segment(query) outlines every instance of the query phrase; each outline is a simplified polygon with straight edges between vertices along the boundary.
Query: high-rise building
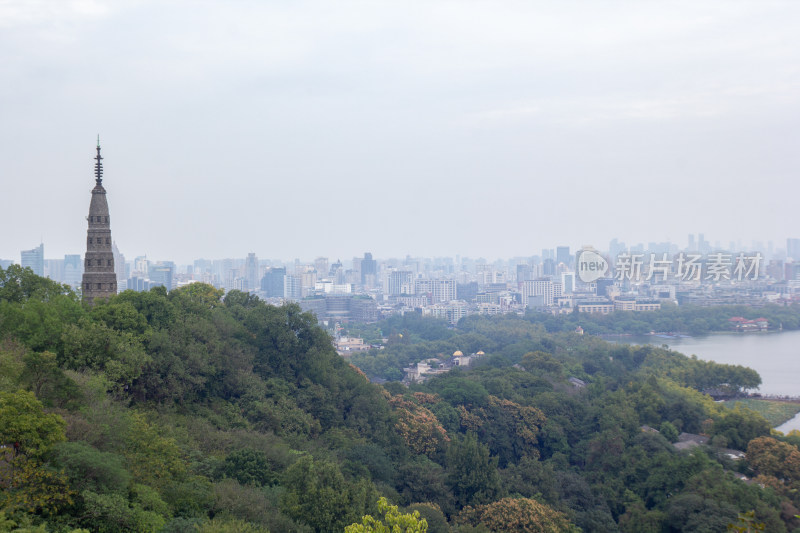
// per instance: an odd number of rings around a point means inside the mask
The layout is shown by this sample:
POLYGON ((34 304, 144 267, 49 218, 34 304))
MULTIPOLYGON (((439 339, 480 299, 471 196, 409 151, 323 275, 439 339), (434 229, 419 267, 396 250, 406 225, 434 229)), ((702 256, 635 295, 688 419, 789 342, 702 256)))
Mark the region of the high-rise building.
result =
POLYGON ((284 278, 286 275, 286 267, 273 267, 267 271, 261 280, 261 289, 265 294, 266 297, 275 297, 280 298, 284 297, 284 278))
POLYGON ((88 220, 87 243, 87 249, 84 260, 84 271, 82 284, 84 300, 91 304, 97 299, 108 298, 117 293, 117 279, 115 271, 111 237, 109 210, 105 190, 102 184, 103 170, 100 143, 98 138, 97 151, 95 169, 96 184, 92 191, 88 220))
POLYGON ((328 258, 324 257, 319 257, 314 260, 314 266, 320 279, 328 276, 329 274, 328 258))
POLYGON ((615 278, 601 278, 595 281, 595 292, 596 296, 600 297, 604 297, 608 296, 608 290, 614 287, 615 283, 615 278))
POLYGON ((158 262, 149 266, 149 275, 151 286, 164 286, 169 291, 173 289, 173 278, 175 270, 174 263, 168 261, 166 262, 158 262))
POLYGON ((697 250, 702 254, 707 254, 711 252, 712 248, 709 242, 705 240, 703 233, 699 233, 697 243, 697 250))
POLYGON ((565 294, 571 294, 575 289, 576 278, 574 272, 565 272, 561 274, 561 282, 564 295, 565 294))
POLYGON ((361 261, 361 281, 362 285, 374 284, 377 272, 377 262, 372 257, 372 253, 366 252, 363 259, 361 261))
POLYGON ((30 250, 23 250, 21 253, 21 266, 24 268, 31 268, 36 275, 44 277, 45 273, 45 267, 43 245, 42 243, 37 247, 30 250))
POLYGON ((202 279, 202 275, 208 273, 212 273, 212 268, 213 262, 205 259, 196 259, 193 263, 193 272, 195 276, 199 277, 195 279, 202 279))
POLYGON ((302 296, 305 297, 313 293, 316 287, 317 277, 317 273, 313 266, 306 265, 301 269, 303 270, 297 269, 295 275, 299 277, 301 281, 302 292, 302 296))
POLYGON ((63 259, 44 259, 45 269, 45 276, 54 281, 61 283, 63 283, 64 263, 63 259))
POLYGON ((448 302, 456 299, 456 281, 448 279, 419 279, 415 281, 415 294, 420 295, 429 295, 429 299, 434 303, 441 302, 448 302))
POLYGON ((247 290, 256 290, 259 286, 259 281, 260 281, 258 260, 255 253, 248 253, 245 263, 245 277, 247 286, 247 290))
POLYGON ((413 294, 414 290, 414 282, 413 273, 410 271, 393 271, 389 274, 388 281, 388 295, 393 296, 404 294, 413 294))
POLYGON ((121 253, 113 240, 112 243, 112 251, 114 259, 115 270, 118 284, 118 288, 123 285, 128 278, 126 271, 126 264, 124 255, 121 253))
POLYGON ((795 262, 791 263, 784 263, 785 275, 785 280, 790 281, 796 280, 800 280, 800 262, 795 262))
POLYGON ((374 322, 378 319, 377 306, 376 302, 371 298, 358 297, 350 300, 350 320, 356 322, 367 323, 374 322))
POLYGON ((284 278, 284 293, 283 295, 287 300, 298 301, 302 298, 302 280, 299 276, 285 275, 284 278))
POLYGON ((550 258, 543 260, 542 267, 542 271, 544 276, 552 276, 556 274, 556 264, 554 260, 550 258))
POLYGON ((562 263, 568 267, 572 267, 572 257, 570 254, 570 246, 560 246, 556 248, 556 263, 562 263))
POLYGON ((616 261, 617 257, 628 249, 625 243, 620 241, 616 238, 613 238, 609 245, 609 255, 612 261, 616 261))
POLYGON ((540 279, 522 282, 522 295, 523 305, 534 307, 543 306, 552 306, 554 301, 554 296, 561 296, 561 283, 554 284, 553 280, 547 279, 540 279), (536 305, 529 305, 535 300, 536 305))
POLYGON ((787 247, 786 251, 787 253, 787 257, 792 258, 796 262, 800 262, 800 238, 787 238, 787 247))
POLYGON ((456 296, 458 300, 463 300, 467 302, 471 302, 475 300, 478 294, 479 287, 477 282, 470 282, 466 283, 457 283, 456 288, 456 296))
POLYGON ((148 274, 149 266, 149 262, 146 256, 139 256, 134 259, 134 272, 138 273, 139 277, 143 278, 147 278, 148 274))
POLYGON ((527 263, 517 264, 516 268, 517 282, 521 282, 530 280, 534 279, 534 268, 529 264, 527 263))
POLYGON ((769 263, 766 268, 766 275, 772 279, 779 282, 785 280, 785 270, 784 261, 774 259, 769 261, 769 263))
POLYGON ((63 282, 71 286, 75 289, 80 288, 83 271, 81 257, 79 254, 69 254, 64 256, 64 267, 63 282))
POLYGON ((344 271, 341 261, 337 259, 337 261, 330 265, 329 274, 328 272, 329 277, 333 279, 337 283, 341 282, 337 280, 343 275, 344 271))

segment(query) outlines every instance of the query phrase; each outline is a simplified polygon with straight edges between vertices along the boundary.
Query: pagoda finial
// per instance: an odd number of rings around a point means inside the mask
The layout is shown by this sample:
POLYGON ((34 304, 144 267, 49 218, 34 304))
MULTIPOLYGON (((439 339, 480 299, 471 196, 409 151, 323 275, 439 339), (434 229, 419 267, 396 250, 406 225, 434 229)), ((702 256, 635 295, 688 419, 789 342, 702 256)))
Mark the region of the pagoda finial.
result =
POLYGON ((103 172, 102 163, 102 157, 100 154, 101 149, 100 144, 99 135, 98 133, 97 144, 97 154, 95 158, 96 162, 95 167, 96 183, 98 186, 102 185, 102 176, 103 172))

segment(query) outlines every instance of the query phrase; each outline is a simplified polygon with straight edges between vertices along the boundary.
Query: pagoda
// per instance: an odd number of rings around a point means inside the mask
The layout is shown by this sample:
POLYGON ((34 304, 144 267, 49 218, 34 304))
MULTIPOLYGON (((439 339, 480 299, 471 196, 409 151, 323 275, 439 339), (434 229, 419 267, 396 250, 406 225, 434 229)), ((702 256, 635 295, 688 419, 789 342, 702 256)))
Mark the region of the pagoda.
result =
POLYGON ((100 142, 98 137, 95 170, 96 184, 92 192, 88 218, 87 247, 84 262, 84 272, 82 280, 82 291, 83 299, 91 305, 98 299, 106 299, 117 293, 117 279, 114 266, 114 258, 112 250, 109 210, 105 190, 102 183, 103 172, 100 142))

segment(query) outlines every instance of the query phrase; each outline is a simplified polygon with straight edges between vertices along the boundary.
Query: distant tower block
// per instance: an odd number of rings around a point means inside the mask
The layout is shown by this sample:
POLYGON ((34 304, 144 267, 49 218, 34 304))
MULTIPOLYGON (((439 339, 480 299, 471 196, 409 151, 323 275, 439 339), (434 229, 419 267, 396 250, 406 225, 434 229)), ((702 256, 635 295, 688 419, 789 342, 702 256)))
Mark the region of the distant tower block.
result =
POLYGON ((83 299, 91 305, 98 299, 106 299, 117 293, 117 278, 115 273, 110 226, 110 220, 106 192, 102 184, 102 178, 103 170, 100 144, 98 135, 97 151, 95 169, 96 184, 92 191, 88 220, 87 247, 84 262, 84 272, 82 280, 82 289, 83 299))

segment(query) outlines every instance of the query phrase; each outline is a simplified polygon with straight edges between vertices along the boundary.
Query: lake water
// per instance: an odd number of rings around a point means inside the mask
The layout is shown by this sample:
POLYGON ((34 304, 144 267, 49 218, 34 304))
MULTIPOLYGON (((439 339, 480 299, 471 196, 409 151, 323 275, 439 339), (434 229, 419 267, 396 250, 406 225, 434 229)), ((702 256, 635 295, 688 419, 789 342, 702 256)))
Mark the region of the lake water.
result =
MULTIPOLYGON (((747 366, 757 371, 763 380, 759 390, 762 394, 796 396, 800 396, 800 331, 786 331, 763 333, 729 333, 715 334, 702 337, 676 338, 665 338, 653 336, 627 337, 612 340, 625 343, 638 344, 668 345, 670 349, 689 355, 695 355, 700 359, 720 363, 747 366)), ((794 429, 800 430, 800 415, 785 424, 776 428, 784 432, 794 429)))

